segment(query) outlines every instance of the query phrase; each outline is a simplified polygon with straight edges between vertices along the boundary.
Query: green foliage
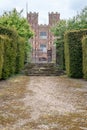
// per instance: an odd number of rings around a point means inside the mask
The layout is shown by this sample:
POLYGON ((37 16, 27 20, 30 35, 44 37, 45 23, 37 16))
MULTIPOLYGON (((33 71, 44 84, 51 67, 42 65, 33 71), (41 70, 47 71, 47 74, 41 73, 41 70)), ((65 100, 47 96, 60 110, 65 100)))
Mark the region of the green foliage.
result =
POLYGON ((60 22, 58 22, 58 24, 54 27, 53 27, 52 31, 53 31, 55 36, 62 37, 64 40, 64 34, 66 31, 73 30, 86 29, 87 27, 87 6, 83 8, 81 12, 72 18, 66 21, 67 20, 60 20, 60 22))
POLYGON ((13 10, 9 12, 5 12, 1 18, 0 16, 0 24, 6 27, 11 27, 15 29, 16 30, 17 30, 19 36, 20 36, 26 39, 27 40, 33 35, 31 30, 30 29, 29 23, 28 22, 25 18, 21 17, 22 10, 21 12, 17 12, 16 8, 15 10, 14 8, 13 10))
POLYGON ((52 33, 53 31, 54 35, 61 39, 62 38, 64 37, 64 33, 66 30, 67 21, 65 20, 60 20, 57 25, 52 28, 52 33))
POLYGON ((73 30, 75 31, 70 31, 66 32, 65 37, 65 61, 67 74, 69 77, 80 78, 83 76, 82 69, 82 45, 81 40, 84 34, 85 35, 87 34, 87 30, 86 29, 84 30, 77 30, 79 31, 73 30))
POLYGON ((66 32, 64 39, 65 37, 64 44, 64 48, 65 60, 65 66, 67 73, 68 77, 70 74, 70 54, 69 56, 70 51, 69 42, 70 42, 68 36, 68 34, 66 32))
MULTIPOLYGON (((63 53, 64 47, 63 45, 62 47, 64 40, 64 36, 65 32, 71 30, 75 30, 86 29, 87 27, 87 7, 85 7, 81 12, 71 19, 70 19, 66 21, 67 20, 60 20, 60 22, 58 22, 58 24, 54 27, 53 27, 52 31, 56 37, 57 40, 55 41, 57 48, 57 52, 56 50, 57 54, 57 62, 60 63, 62 60, 63 62, 64 63, 64 57, 66 56, 63 56, 64 52, 63 53), (60 55, 61 58, 58 57, 60 55), (61 46, 59 45, 62 44, 61 46)), ((64 65, 63 63, 63 67, 64 65)))
POLYGON ((67 30, 73 30, 86 29, 87 27, 87 6, 83 9, 82 10, 82 11, 71 19, 70 18, 67 22, 67 30))
POLYGON ((5 79, 16 73, 20 72, 23 67, 24 67, 25 53, 25 39, 18 36, 17 32, 16 31, 9 28, 3 27, 0 26, 0 64, 1 62, 0 67, 0 79, 3 78, 1 79, 5 79))
POLYGON ((87 81, 87 36, 84 36, 82 40, 82 46, 83 58, 83 76, 87 81))
POLYGON ((4 26, 0 26, 0 34, 4 35, 8 35, 6 36, 13 38, 14 40, 17 39, 18 35, 15 29, 11 29, 10 27, 8 28, 4 26))
POLYGON ((1 36, 0 34, 0 80, 2 76, 2 73, 3 63, 4 59, 3 57, 4 53, 3 55, 4 51, 4 36, 1 36))
POLYGON ((23 38, 19 38, 18 41, 17 48, 17 52, 16 65, 16 73, 18 73, 22 70, 24 66, 25 56, 25 42, 23 38))
POLYGON ((0 17, 0 25, 2 25, 6 27, 9 27, 15 29, 18 33, 19 36, 25 39, 25 43, 26 47, 25 53, 27 54, 27 50, 28 52, 31 47, 29 43, 28 45, 28 42, 29 38, 33 36, 33 32, 32 32, 28 22, 26 18, 22 17, 21 15, 23 11, 23 10, 19 12, 18 13, 16 9, 11 10, 13 11, 8 12, 4 12, 3 16, 0 17))
POLYGON ((14 68, 12 67, 10 62, 13 62, 10 60, 11 54, 10 52, 11 48, 11 39, 8 38, 10 37, 6 37, 5 39, 4 37, 4 56, 3 57, 4 59, 2 73, 2 79, 7 79, 11 74, 11 69, 10 71, 11 67, 14 68))
POLYGON ((5 78, 7 78, 11 75, 15 73, 16 60, 17 54, 17 47, 18 35, 16 31, 9 28, 4 27, 0 26, 0 34, 5 36, 9 36, 5 38, 4 39, 4 56, 3 69, 2 76, 3 80, 5 78))
POLYGON ((1 38, 2 36, 0 36, 0 54, 1 54, 0 57, 0 80, 1 78, 5 79, 14 74, 20 72, 20 70, 24 67, 24 63, 25 57, 27 53, 31 47, 28 43, 29 38, 33 36, 33 34, 31 30, 28 22, 25 18, 21 17, 22 10, 19 14, 15 9, 10 12, 5 12, 0 18, 0 35, 4 35, 3 36, 3 38, 1 38))
POLYGON ((64 54, 64 41, 62 40, 58 40, 58 39, 55 41, 56 45, 56 62, 60 67, 60 68, 64 70, 65 68, 64 54))
POLYGON ((58 24, 57 23, 57 27, 56 25, 52 30, 53 32, 56 37, 55 43, 56 45, 56 63, 59 64, 59 65, 61 69, 65 69, 65 63, 64 58, 65 60, 64 55, 64 33, 66 30, 66 21, 64 20, 60 20, 58 24))

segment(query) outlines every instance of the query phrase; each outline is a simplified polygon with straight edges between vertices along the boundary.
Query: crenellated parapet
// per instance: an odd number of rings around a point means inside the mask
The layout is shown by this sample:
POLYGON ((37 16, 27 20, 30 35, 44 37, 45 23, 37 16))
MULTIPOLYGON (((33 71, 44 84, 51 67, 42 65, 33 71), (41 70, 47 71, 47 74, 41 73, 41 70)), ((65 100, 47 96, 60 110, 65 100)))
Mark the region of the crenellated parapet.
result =
MULTIPOLYGON (((45 26, 43 27, 48 26, 45 24, 41 24, 39 25, 38 23, 38 19, 39 13, 34 12, 30 12, 28 13, 27 14, 27 18, 29 23, 32 24, 37 24, 39 26, 45 26)), ((48 25, 51 25, 50 26, 54 25, 59 22, 60 18, 60 13, 56 12, 49 12, 48 15, 48 21, 49 19, 48 25)))
POLYGON ((27 13, 27 18, 29 23, 33 26, 38 25, 38 13, 34 12, 31 12, 27 13))
POLYGON ((56 13, 52 12, 50 13, 49 11, 49 25, 52 26, 58 23, 60 19, 60 15, 57 11, 56 13))

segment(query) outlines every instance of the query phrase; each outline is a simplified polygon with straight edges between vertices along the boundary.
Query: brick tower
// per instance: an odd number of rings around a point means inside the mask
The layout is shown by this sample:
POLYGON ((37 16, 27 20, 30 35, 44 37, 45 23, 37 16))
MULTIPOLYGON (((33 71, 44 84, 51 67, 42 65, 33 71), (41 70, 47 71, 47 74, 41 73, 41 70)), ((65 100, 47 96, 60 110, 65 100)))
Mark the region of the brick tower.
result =
POLYGON ((49 20, 49 24, 47 26, 46 24, 42 25, 43 24, 39 25, 38 22, 38 13, 34 12, 35 13, 29 12, 31 13, 27 13, 27 19, 31 27, 34 32, 34 36, 33 39, 30 40, 30 41, 32 45, 32 58, 31 56, 32 61, 30 62, 37 62, 35 63, 46 62, 55 62, 56 60, 56 48, 54 44, 53 45, 54 41, 54 36, 51 32, 50 28, 59 22, 60 18, 60 14, 58 13, 49 13, 49 17, 48 15, 49 20))
MULTIPOLYGON (((56 13, 52 12, 50 13, 49 14, 49 28, 51 28, 57 24, 59 22, 60 18, 60 15, 57 11, 56 13)), ((52 44, 52 60, 55 61, 56 57, 56 45, 54 43, 53 45, 55 37, 54 36, 50 30, 50 43, 52 44), (51 42, 52 42, 53 43, 51 43, 51 42)))
POLYGON ((56 12, 57 13, 52 13, 54 12, 50 13, 49 14, 49 25, 52 26, 56 24, 57 24, 60 19, 60 14, 56 12))
POLYGON ((38 25, 38 13, 34 12, 34 13, 31 12, 27 14, 27 18, 30 25, 34 31, 37 29, 38 25))

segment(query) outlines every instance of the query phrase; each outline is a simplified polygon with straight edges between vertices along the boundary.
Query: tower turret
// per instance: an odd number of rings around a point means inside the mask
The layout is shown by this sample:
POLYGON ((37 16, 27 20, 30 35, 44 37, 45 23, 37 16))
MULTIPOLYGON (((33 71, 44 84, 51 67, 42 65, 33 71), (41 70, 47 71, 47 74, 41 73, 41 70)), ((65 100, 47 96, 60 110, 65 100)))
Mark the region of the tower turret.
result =
POLYGON ((36 28, 34 27, 38 26, 38 13, 34 12, 35 13, 29 12, 31 13, 27 13, 27 17, 28 21, 32 27, 32 28, 36 28))
POLYGON ((52 26, 58 23, 60 19, 60 14, 56 12, 57 13, 52 13, 54 12, 50 13, 49 14, 49 25, 52 26))

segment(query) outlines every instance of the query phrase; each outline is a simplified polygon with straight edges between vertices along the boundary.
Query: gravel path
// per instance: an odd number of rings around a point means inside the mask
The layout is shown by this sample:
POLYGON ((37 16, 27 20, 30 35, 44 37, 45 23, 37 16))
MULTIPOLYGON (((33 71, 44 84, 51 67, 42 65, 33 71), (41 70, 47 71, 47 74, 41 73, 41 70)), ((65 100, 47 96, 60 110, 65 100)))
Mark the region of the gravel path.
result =
POLYGON ((67 76, 57 77, 58 76, 54 77, 53 76, 49 77, 43 76, 45 77, 35 77, 31 76, 31 77, 22 76, 18 76, 10 79, 4 82, 2 81, 0 84, 0 112, 0 130, 87 130, 87 82, 83 80, 79 79, 72 79, 65 77, 67 76))

